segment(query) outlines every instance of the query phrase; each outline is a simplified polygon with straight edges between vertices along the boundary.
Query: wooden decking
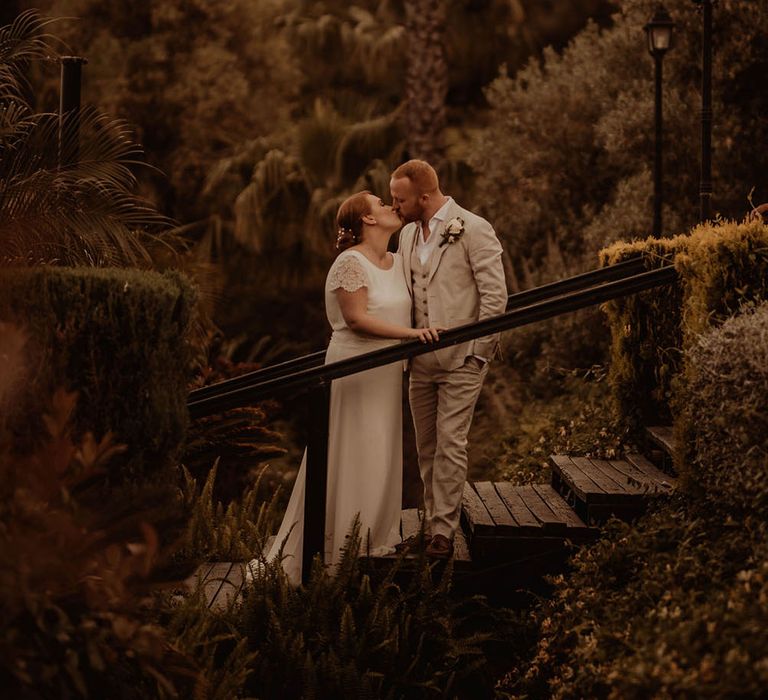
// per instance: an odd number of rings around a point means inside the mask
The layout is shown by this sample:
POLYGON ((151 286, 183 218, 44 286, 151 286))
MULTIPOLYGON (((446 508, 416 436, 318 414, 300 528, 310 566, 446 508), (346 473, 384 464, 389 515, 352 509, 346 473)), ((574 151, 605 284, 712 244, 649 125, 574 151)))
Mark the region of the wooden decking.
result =
POLYGON ((462 511, 462 525, 468 534, 471 557, 477 562, 520 559, 549 550, 561 550, 569 543, 580 543, 597 537, 597 530, 587 526, 554 489, 551 485, 543 484, 516 486, 506 482, 477 482, 465 486, 462 511))
POLYGON ((612 515, 626 520, 636 517, 646 510, 649 498, 668 495, 674 490, 676 480, 656 467, 641 454, 628 454, 624 460, 605 460, 564 455, 551 455, 550 460, 553 475, 552 484, 566 499, 587 523, 601 523, 612 515))
MULTIPOLYGON (((653 499, 666 497, 675 490, 676 479, 639 454, 627 454, 624 459, 607 460, 567 455, 551 455, 552 484, 513 485, 507 482, 481 481, 465 485, 462 503, 461 524, 454 543, 454 581, 460 589, 476 592, 509 591, 536 587, 544 575, 562 570, 574 548, 599 537, 599 527, 610 515, 629 520, 641 515, 653 499)), ((186 583, 192 589, 200 580, 210 607, 222 608, 231 604, 243 588, 245 565, 239 561, 203 565, 186 583)), ((398 559, 401 574, 407 576, 419 559, 418 555, 367 558, 367 564, 377 569, 392 566, 398 559)), ((401 532, 404 539, 419 532, 421 527, 420 512, 414 508, 402 511, 401 532)), ((672 441, 667 441, 664 450, 673 450, 672 441)))

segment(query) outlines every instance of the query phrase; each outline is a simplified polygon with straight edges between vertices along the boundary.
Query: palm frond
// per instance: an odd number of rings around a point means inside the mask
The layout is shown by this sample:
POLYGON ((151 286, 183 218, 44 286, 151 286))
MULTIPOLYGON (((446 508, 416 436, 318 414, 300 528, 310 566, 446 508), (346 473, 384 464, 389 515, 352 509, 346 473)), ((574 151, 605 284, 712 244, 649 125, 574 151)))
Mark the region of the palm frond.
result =
POLYGON ((349 16, 354 24, 343 24, 340 29, 341 43, 349 53, 365 72, 367 80, 373 84, 378 84, 388 81, 397 71, 397 67, 403 63, 403 47, 405 39, 405 28, 393 18, 386 18, 375 15, 365 9, 353 6, 349 8, 349 16))
POLYGON ((341 140, 338 147, 335 167, 341 181, 349 180, 349 175, 353 175, 362 171, 366 165, 382 155, 390 153, 402 140, 402 136, 398 123, 400 107, 387 114, 356 123, 350 126, 341 140))
POLYGON ((305 174, 298 161, 281 150, 273 149, 255 166, 251 181, 236 199, 234 207, 235 215, 235 238, 256 252, 271 249, 290 247, 296 240, 295 224, 298 216, 302 219, 309 196, 309 186, 305 174))
POLYGON ((161 234, 172 224, 169 219, 159 214, 151 204, 133 193, 138 184, 132 168, 142 164, 143 151, 133 138, 128 124, 88 107, 60 118, 56 113, 35 113, 25 101, 25 69, 30 61, 56 57, 55 38, 43 31, 53 20, 43 18, 37 11, 31 10, 20 14, 12 24, 0 29, 0 224, 0 246, 3 252, 2 262, 18 264, 58 263, 96 265, 151 265, 150 247, 169 246, 168 237, 161 234))
POLYGON ((37 10, 32 9, 20 13, 12 23, 0 28, 0 100, 20 98, 23 94, 26 83, 23 70, 30 61, 57 57, 58 53, 54 45, 58 42, 54 36, 43 32, 44 28, 56 20, 43 18, 37 10))
POLYGON ((59 140, 59 119, 55 114, 30 114, 18 109, 13 125, 8 119, 7 132, 13 134, 0 161, 0 237, 6 261, 37 261, 45 259, 76 264, 146 265, 150 260, 146 246, 155 233, 169 226, 170 220, 156 212, 153 206, 131 193, 137 182, 129 166, 140 164, 141 148, 130 139, 128 129, 124 122, 112 119, 92 108, 85 108, 80 114, 78 130, 73 120, 66 121, 59 140), (59 145, 73 153, 75 143, 79 143, 79 157, 75 162, 59 166, 59 145))
POLYGON ((346 129, 348 125, 328 100, 316 99, 312 115, 297 125, 296 130, 296 139, 298 147, 298 154, 302 164, 306 168, 313 183, 319 186, 326 183, 338 180, 338 173, 335 168, 336 154, 346 129))

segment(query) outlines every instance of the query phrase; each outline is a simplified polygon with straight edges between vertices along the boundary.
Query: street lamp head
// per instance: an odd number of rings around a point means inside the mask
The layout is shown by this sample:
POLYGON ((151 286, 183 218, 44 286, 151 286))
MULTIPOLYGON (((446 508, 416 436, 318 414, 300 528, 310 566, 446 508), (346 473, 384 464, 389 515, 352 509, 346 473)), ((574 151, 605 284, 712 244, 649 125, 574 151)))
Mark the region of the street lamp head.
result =
POLYGON ((655 13, 644 28, 646 32, 648 43, 648 48, 651 55, 655 57, 661 58, 672 45, 673 33, 675 28, 675 24, 663 4, 659 3, 655 13))

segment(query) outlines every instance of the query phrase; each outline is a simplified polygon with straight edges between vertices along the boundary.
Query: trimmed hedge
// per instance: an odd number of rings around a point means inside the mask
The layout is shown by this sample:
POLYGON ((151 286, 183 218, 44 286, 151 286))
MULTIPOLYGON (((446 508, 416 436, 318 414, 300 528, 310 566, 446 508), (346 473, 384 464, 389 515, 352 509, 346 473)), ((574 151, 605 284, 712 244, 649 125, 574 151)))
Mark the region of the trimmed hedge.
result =
POLYGON ((158 472, 173 462, 184 439, 188 418, 186 403, 190 353, 187 341, 196 293, 188 280, 177 272, 157 273, 137 270, 86 268, 37 267, 0 269, 0 320, 20 325, 28 335, 27 351, 28 379, 25 391, 6 422, 19 452, 29 451, 44 431, 42 420, 45 403, 58 386, 79 394, 74 420, 75 438, 89 430, 99 437, 111 430, 118 441, 129 446, 124 455, 111 461, 110 476, 120 480, 158 472))
POLYGON ((611 301, 604 306, 611 326, 612 339, 610 380, 620 413, 633 428, 659 421, 669 422, 674 411, 670 401, 677 390, 676 379, 681 375, 683 353, 701 332, 733 315, 745 303, 768 298, 768 227, 758 222, 738 224, 728 222, 698 226, 689 234, 667 239, 656 239, 616 244, 600 252, 601 265, 613 264, 642 253, 646 255, 646 268, 653 269, 672 260, 680 275, 680 283, 611 301))
POLYGON ((677 442, 683 446, 679 468, 684 487, 693 494, 706 499, 710 506, 725 508, 730 516, 740 519, 751 514, 765 517, 768 513, 768 304, 763 304, 754 310, 728 320, 720 327, 702 335, 686 355, 685 392, 680 394, 679 419, 676 424, 677 442))

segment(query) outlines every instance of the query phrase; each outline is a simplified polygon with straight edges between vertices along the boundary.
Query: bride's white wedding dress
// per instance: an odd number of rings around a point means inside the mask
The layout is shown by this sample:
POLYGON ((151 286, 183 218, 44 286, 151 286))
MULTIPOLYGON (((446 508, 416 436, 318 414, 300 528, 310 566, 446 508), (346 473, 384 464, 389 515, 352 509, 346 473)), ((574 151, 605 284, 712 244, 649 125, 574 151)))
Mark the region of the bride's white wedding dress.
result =
MULTIPOLYGON (((325 547, 324 558, 326 565, 334 566, 340 559, 340 553, 355 518, 359 514, 362 550, 377 555, 391 553, 400 539, 400 523, 402 492, 402 363, 398 362, 351 375, 331 382, 330 402, 325 547)), ((358 251, 349 250, 341 253, 330 268, 325 285, 326 313, 333 332, 325 358, 326 364, 395 344, 400 341, 361 335, 351 330, 344 321, 335 291, 341 288, 351 292, 366 286, 368 298, 367 312, 372 316, 402 326, 411 326, 411 299, 405 282, 401 256, 389 254, 393 265, 388 269, 379 268, 358 251)), ((297 584, 301 581, 306 461, 306 449, 282 524, 272 546, 266 555, 267 561, 276 558, 284 540, 282 566, 292 582, 297 584)), ((258 564, 255 560, 250 568, 254 571, 258 564)))

